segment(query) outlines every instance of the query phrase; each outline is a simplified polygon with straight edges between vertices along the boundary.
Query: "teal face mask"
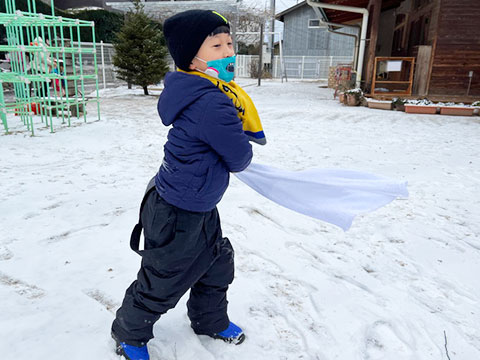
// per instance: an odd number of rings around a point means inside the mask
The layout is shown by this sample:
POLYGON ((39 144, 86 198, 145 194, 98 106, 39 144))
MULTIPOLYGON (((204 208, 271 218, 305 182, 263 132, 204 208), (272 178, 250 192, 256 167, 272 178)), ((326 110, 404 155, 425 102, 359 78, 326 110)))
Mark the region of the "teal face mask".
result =
POLYGON ((233 80, 234 76, 235 66, 235 62, 236 56, 234 56, 206 62, 206 61, 197 57, 197 59, 206 63, 208 68, 203 72, 206 74, 222 80, 228 83, 233 80))

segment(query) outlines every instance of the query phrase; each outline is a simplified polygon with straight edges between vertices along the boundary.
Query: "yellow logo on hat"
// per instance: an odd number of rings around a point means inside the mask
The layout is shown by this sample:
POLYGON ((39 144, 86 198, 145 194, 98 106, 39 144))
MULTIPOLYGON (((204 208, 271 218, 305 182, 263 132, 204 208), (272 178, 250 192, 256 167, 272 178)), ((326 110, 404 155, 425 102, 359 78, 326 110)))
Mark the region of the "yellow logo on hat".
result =
POLYGON ((211 12, 217 15, 222 18, 225 22, 227 24, 228 24, 228 20, 222 15, 219 13, 215 11, 213 11, 211 12))

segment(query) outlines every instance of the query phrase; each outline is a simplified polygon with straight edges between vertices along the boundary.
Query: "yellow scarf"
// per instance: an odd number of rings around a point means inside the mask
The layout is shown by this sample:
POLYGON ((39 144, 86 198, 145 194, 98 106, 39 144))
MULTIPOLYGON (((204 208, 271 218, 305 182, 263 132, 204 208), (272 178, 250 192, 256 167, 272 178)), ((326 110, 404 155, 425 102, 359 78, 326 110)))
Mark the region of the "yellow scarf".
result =
POLYGON ((234 106, 237 111, 237 115, 242 122, 244 131, 250 140, 261 145, 266 145, 266 140, 261 122, 256 108, 253 102, 247 93, 237 84, 233 81, 228 83, 222 80, 210 76, 198 71, 190 71, 188 72, 178 69, 178 71, 199 76, 211 81, 215 86, 231 99, 234 106))

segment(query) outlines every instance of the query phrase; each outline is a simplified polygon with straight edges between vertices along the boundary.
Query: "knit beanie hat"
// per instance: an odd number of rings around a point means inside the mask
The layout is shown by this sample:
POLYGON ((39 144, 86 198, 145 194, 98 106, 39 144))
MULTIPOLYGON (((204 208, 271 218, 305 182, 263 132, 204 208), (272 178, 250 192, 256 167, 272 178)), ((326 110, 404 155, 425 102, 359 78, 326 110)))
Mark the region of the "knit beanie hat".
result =
POLYGON ((177 14, 167 19, 164 23, 163 30, 169 51, 177 67, 185 71, 189 71, 189 65, 194 58, 206 37, 212 33, 217 27, 222 26, 230 27, 227 19, 217 12, 209 10, 189 10, 177 14))

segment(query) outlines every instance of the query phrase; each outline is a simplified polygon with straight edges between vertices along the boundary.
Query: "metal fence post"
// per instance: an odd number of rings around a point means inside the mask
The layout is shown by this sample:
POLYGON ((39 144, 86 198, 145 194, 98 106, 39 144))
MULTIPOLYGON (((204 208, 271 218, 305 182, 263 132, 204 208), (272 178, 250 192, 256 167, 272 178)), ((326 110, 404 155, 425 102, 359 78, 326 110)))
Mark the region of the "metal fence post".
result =
POLYGON ((104 55, 104 46, 103 39, 100 43, 101 51, 101 58, 102 68, 103 84, 103 88, 105 89, 107 88, 106 85, 105 66, 104 55))
POLYGON ((304 77, 304 68, 305 60, 305 56, 302 56, 301 71, 301 77, 302 81, 304 77))

